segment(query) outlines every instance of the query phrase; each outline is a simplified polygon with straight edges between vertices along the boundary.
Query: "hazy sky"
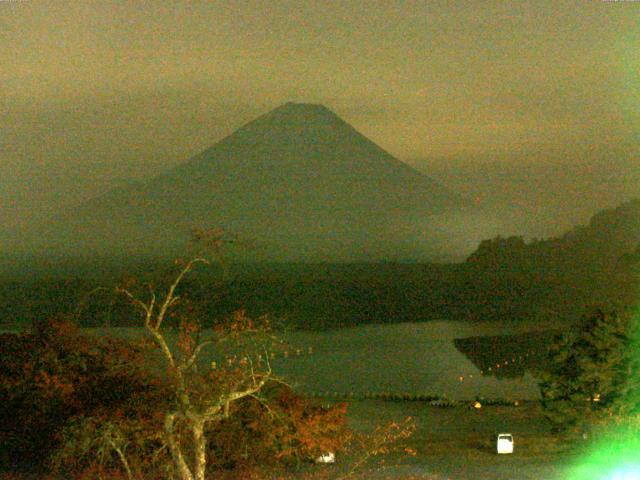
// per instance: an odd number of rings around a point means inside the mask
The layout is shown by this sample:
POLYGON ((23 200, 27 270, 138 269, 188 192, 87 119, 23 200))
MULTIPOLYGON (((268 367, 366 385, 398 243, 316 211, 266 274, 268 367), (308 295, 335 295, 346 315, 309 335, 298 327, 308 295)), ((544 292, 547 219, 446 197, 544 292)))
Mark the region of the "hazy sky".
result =
POLYGON ((0 1, 0 221, 9 226, 23 225, 131 179, 143 179, 188 158, 254 117, 290 100, 325 104, 388 151, 425 172, 445 170, 452 165, 482 164, 495 160, 513 166, 519 163, 566 163, 578 172, 611 161, 620 181, 637 170, 640 139, 640 1, 570 1, 331 1, 273 0, 261 2, 85 1, 0 1))

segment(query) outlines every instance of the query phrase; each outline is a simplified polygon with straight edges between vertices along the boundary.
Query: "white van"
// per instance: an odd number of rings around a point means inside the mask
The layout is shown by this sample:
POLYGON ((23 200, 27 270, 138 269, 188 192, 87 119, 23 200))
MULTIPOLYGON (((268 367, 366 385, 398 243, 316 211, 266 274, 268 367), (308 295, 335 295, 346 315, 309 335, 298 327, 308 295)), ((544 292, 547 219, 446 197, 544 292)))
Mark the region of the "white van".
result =
POLYGON ((497 437, 497 454, 509 454, 513 453, 513 438, 512 434, 506 433, 500 433, 497 437))

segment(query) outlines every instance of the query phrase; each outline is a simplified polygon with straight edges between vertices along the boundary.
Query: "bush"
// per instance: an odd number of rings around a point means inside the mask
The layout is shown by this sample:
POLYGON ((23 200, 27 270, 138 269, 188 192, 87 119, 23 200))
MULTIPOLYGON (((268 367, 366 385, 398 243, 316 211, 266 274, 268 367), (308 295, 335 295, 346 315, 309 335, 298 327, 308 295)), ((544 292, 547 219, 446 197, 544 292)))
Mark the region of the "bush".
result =
POLYGON ((270 467, 303 463, 308 462, 329 451, 335 452, 340 450, 348 437, 345 418, 346 404, 342 403, 326 408, 296 394, 286 385, 274 383, 268 385, 263 393, 268 400, 268 408, 253 398, 244 399, 234 407, 236 411, 227 419, 215 425, 209 432, 209 458, 214 469, 244 469, 261 466, 270 467))
POLYGON ((143 370, 143 348, 129 343, 108 338, 97 338, 81 335, 72 323, 63 318, 58 318, 40 324, 31 332, 20 334, 7 334, 0 336, 0 349, 4 353, 0 358, 0 446, 2 467, 14 470, 40 470, 50 461, 51 453, 61 446, 63 429, 71 419, 79 415, 95 416, 105 412, 115 415, 128 416, 138 412, 138 405, 146 403, 141 397, 162 395, 154 378, 143 370))

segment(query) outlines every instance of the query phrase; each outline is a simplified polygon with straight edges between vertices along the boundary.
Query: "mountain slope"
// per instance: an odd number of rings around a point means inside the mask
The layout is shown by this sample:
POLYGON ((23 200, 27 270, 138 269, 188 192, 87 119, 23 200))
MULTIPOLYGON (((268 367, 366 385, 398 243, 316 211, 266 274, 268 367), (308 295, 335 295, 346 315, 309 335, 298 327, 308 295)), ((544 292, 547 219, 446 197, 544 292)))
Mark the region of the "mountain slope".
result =
POLYGON ((92 252, 166 252, 179 248, 191 226, 217 226, 257 241, 259 256, 268 259, 304 260, 367 260, 387 258, 424 258, 439 251, 433 235, 429 239, 428 216, 462 208, 463 201, 432 180, 399 161, 362 135, 328 109, 320 105, 287 103, 249 123, 184 164, 152 178, 146 183, 111 191, 82 205, 58 220, 47 236, 58 239, 58 249, 72 248, 92 252))

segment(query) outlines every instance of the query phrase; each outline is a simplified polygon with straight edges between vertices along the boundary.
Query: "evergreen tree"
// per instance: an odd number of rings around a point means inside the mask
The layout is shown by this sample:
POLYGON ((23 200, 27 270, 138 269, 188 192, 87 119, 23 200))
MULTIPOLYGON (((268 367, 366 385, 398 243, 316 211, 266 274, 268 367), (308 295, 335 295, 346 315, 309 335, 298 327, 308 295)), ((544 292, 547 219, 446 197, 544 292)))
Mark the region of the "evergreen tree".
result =
POLYGON ((595 309, 586 315, 568 332, 556 338, 549 351, 550 357, 549 367, 541 374, 540 386, 543 410, 556 432, 575 433, 586 430, 588 426, 599 423, 612 417, 634 413, 638 404, 637 373, 640 361, 634 357, 635 349, 635 322, 631 315, 620 316, 615 312, 606 312, 600 309, 595 309))

